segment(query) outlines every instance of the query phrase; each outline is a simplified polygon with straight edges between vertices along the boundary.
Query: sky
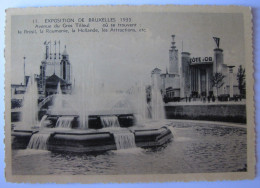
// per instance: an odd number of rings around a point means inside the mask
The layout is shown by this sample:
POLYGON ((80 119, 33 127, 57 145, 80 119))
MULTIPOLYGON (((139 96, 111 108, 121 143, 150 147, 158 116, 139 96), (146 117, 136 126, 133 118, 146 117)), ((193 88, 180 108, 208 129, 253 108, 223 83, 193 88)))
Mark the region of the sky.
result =
MULTIPOLYGON (((113 87, 119 90, 124 90, 129 88, 136 83, 150 84, 151 80, 151 72, 156 66, 164 71, 169 65, 169 51, 171 44, 171 35, 175 35, 176 46, 179 51, 179 64, 181 59, 180 54, 182 50, 191 53, 191 57, 202 57, 209 56, 213 57, 213 49, 217 47, 212 37, 220 37, 220 46, 224 51, 224 64, 233 65, 237 67, 244 64, 244 45, 243 18, 241 14, 199 13, 181 13, 159 12, 157 13, 137 13, 131 14, 127 13, 115 14, 93 14, 65 15, 77 19, 81 17, 87 18, 92 17, 115 17, 118 21, 120 17, 131 17, 132 23, 136 23, 139 28, 145 28, 147 32, 127 33, 80 33, 58 34, 18 34, 17 30, 34 29, 31 19, 37 19, 39 24, 43 24, 46 18, 60 18, 60 15, 53 15, 45 16, 41 15, 29 16, 13 16, 12 19, 11 59, 12 71, 12 83, 18 84, 22 82, 23 78, 23 57, 26 56, 26 74, 39 74, 39 67, 44 55, 44 41, 49 41, 60 40, 61 44, 61 51, 63 51, 65 44, 69 56, 72 67, 72 75, 75 80, 87 80, 83 67, 88 67, 89 64, 93 65, 93 69, 95 77, 99 82, 103 82, 108 87, 113 87)), ((97 28, 101 29, 101 24, 95 24, 97 28)))

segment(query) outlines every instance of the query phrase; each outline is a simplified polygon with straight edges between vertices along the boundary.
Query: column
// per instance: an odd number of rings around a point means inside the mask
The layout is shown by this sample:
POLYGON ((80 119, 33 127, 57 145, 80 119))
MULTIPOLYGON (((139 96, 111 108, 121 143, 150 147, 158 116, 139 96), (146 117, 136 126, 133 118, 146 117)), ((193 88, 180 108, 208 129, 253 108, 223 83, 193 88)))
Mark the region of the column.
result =
POLYGON ((200 70, 199 68, 197 73, 198 79, 198 94, 201 94, 201 85, 200 74, 200 70))
POLYGON ((190 53, 186 52, 182 52, 181 55, 182 55, 181 60, 181 68, 182 66, 181 73, 181 80, 180 78, 181 86, 181 91, 180 95, 181 97, 185 97, 189 95, 190 94, 191 86, 191 75, 189 66, 190 58, 190 53))
POLYGON ((220 73, 222 72, 223 58, 223 50, 219 48, 215 49, 214 50, 214 56, 213 69, 213 73, 217 73, 216 72, 220 73))
POLYGON ((231 98, 234 96, 233 89, 233 68, 236 66, 228 66, 229 68, 229 94, 231 98))
POLYGON ((199 92, 198 91, 198 78, 197 74, 198 76, 198 71, 196 67, 195 72, 195 78, 196 82, 195 83, 196 87, 195 91, 199 92))
POLYGON ((209 84, 208 73, 208 69, 206 69, 206 96, 210 95, 209 94, 209 84))

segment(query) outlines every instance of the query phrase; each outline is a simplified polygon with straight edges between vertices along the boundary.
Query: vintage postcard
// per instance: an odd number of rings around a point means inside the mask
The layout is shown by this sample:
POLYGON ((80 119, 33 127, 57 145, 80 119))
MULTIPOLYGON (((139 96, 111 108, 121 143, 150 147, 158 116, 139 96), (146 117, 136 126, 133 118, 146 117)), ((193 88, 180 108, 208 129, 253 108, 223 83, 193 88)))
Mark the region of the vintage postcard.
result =
POLYGON ((5 172, 7 181, 14 182, 44 183, 51 182, 61 183, 78 182, 82 183, 111 182, 141 182, 239 180, 244 179, 253 179, 255 175, 255 139, 252 42, 252 16, 250 7, 186 6, 95 6, 91 7, 59 7, 12 9, 6 10, 5 87, 5 129, 6 167, 5 172))

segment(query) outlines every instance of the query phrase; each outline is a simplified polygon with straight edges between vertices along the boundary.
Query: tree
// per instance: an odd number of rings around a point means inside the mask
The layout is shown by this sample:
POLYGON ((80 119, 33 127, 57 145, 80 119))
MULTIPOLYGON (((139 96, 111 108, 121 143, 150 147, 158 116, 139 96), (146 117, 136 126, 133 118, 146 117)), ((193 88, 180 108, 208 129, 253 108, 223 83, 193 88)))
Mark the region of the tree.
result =
POLYGON ((238 88, 240 92, 240 95, 244 95, 245 93, 246 84, 245 79, 246 75, 245 74, 245 68, 241 67, 243 66, 241 64, 238 69, 237 76, 238 84, 238 88))
POLYGON ((221 73, 216 72, 213 76, 211 80, 212 86, 213 87, 215 87, 217 92, 217 97, 218 95, 218 89, 222 87, 224 85, 224 81, 223 80, 225 76, 221 73))

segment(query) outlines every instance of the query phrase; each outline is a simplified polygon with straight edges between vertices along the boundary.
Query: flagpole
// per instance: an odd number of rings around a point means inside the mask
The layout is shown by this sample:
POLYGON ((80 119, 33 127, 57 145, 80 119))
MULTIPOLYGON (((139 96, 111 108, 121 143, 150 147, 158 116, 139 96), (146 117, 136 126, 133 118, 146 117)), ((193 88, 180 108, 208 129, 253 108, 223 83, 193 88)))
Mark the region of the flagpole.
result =
POLYGON ((56 39, 54 42, 55 50, 54 59, 56 59, 56 39))
POLYGON ((50 59, 52 59, 51 46, 51 40, 50 43, 50 59))
POLYGON ((60 39, 58 43, 59 45, 59 60, 60 58, 60 39))
POLYGON ((26 85, 26 81, 25 72, 25 61, 26 57, 25 56, 23 57, 24 61, 24 85, 26 85))

